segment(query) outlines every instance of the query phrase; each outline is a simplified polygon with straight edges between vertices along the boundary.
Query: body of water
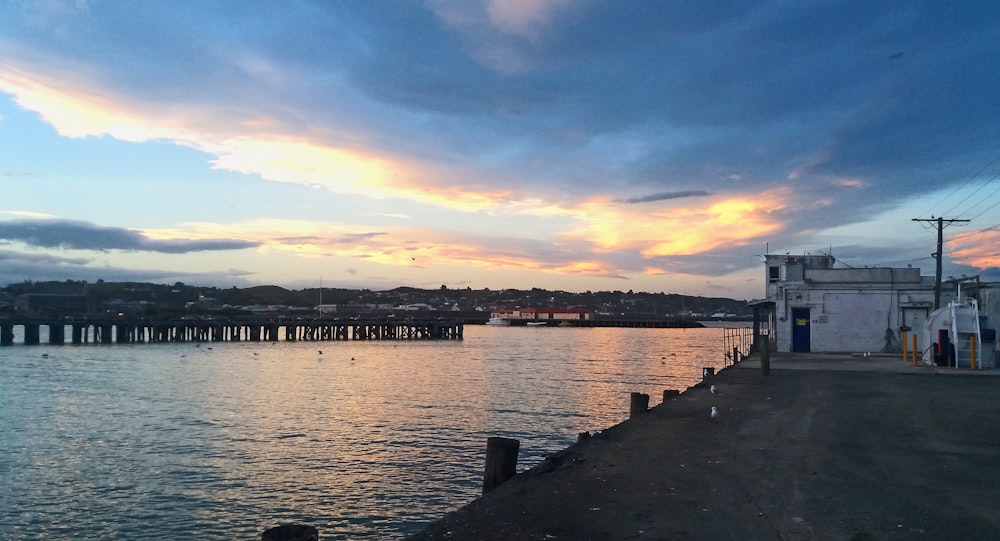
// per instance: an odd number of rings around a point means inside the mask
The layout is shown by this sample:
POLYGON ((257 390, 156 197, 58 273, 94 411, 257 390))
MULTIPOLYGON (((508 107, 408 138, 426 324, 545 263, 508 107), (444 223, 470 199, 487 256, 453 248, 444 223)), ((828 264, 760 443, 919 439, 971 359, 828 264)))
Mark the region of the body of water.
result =
POLYGON ((486 437, 503 436, 521 440, 520 470, 538 463, 544 456, 572 444, 579 432, 603 430, 628 418, 629 392, 647 392, 655 406, 666 389, 683 389, 700 380, 702 367, 723 365, 722 329, 653 329, 498 327, 467 326, 462 341, 425 341, 16 346, 0 348, 0 539, 258 539, 262 530, 285 521, 315 524, 324 539, 386 539, 403 537, 480 495, 486 437))

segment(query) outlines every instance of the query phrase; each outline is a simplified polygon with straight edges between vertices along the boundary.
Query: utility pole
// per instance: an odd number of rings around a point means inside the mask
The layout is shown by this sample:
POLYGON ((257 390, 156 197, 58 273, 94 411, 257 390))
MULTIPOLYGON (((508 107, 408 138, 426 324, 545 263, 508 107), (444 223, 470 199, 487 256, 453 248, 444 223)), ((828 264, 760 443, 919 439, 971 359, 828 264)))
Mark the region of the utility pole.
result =
POLYGON ((915 218, 911 221, 920 222, 928 222, 936 224, 937 234, 937 249, 933 256, 936 260, 936 268, 934 298, 934 310, 940 309, 940 303, 942 276, 943 242, 943 230, 946 224, 969 222, 971 220, 953 219, 945 219, 941 217, 935 218, 929 219, 919 219, 915 218))

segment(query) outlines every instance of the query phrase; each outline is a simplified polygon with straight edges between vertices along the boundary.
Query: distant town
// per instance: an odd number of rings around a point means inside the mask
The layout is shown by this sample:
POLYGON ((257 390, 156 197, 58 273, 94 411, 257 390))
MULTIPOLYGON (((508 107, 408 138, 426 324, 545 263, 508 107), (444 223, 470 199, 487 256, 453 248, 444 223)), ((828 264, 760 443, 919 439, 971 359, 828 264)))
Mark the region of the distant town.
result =
POLYGON ((68 281, 24 282, 8 285, 0 290, 0 317, 31 317, 97 315, 162 318, 197 318, 265 315, 346 317, 380 315, 460 318, 470 322, 488 319, 494 311, 516 309, 587 309, 594 319, 660 320, 665 319, 724 320, 748 320, 752 318, 747 301, 727 298, 690 296, 664 292, 604 291, 569 292, 540 289, 453 289, 444 285, 434 289, 403 287, 381 291, 364 289, 318 288, 290 290, 277 286, 260 286, 228 289, 190 285, 179 282, 173 284, 68 281))

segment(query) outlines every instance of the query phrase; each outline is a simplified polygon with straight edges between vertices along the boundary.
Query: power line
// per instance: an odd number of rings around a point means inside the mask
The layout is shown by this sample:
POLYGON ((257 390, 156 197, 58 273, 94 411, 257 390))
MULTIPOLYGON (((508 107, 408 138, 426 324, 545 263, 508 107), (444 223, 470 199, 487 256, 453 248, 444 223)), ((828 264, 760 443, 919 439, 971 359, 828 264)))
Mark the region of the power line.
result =
POLYGON ((1000 223, 981 229, 977 231, 971 232, 955 237, 950 238, 945 242, 950 242, 958 240, 989 231, 996 229, 1000 227, 1000 223))
MULTIPOLYGON (((968 177, 959 185, 954 188, 944 197, 938 200, 941 201, 946 200, 959 191, 964 188, 974 179, 990 167, 1000 161, 1000 155, 998 155, 989 163, 968 177)), ((944 212, 944 214, 948 214, 952 212, 952 210, 971 197, 976 192, 973 192, 944 212)), ((921 214, 926 214, 934 208, 928 210, 921 214)), ((975 191, 977 191, 983 187, 981 187, 975 191)))

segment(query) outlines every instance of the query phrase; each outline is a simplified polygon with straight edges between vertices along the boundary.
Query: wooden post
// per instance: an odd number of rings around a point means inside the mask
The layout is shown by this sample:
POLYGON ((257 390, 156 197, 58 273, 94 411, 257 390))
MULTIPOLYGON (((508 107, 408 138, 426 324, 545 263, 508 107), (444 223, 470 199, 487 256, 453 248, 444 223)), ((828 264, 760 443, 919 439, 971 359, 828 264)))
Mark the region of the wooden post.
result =
POLYGON ((763 347, 761 351, 760 362, 761 372, 762 376, 769 376, 770 372, 770 337, 768 336, 763 342, 763 347))
POLYGON ((649 399, 649 395, 644 393, 632 392, 630 396, 630 417, 633 417, 648 410, 649 399))
POLYGON ((261 539, 263 541, 319 541, 319 536, 318 531, 314 526, 299 524, 286 524, 270 528, 263 532, 261 539))
POLYGON ((519 449, 519 440, 499 437, 488 437, 487 443, 486 459, 483 486, 483 494, 488 493, 516 475, 516 468, 519 449))
POLYGON ((24 343, 27 345, 38 345, 40 342, 40 324, 34 324, 24 323, 24 343))
POLYGON ((14 340, 13 325, 11 324, 0 324, 0 345, 12 345, 14 340))
POLYGON ((908 359, 908 341, 909 337, 906 331, 901 331, 901 337, 902 355, 904 362, 908 359))

